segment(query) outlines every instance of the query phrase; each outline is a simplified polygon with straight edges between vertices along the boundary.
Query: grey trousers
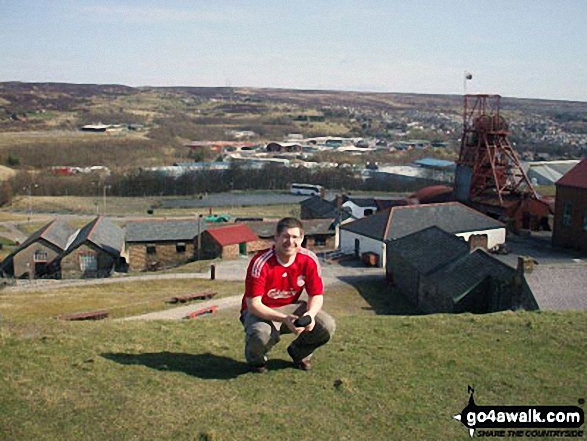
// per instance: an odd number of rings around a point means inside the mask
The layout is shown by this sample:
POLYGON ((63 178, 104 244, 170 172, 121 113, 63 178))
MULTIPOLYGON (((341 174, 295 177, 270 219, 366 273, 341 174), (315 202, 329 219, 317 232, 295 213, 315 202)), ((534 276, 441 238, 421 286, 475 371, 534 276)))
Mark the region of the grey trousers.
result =
MULTIPOLYGON (((266 356, 273 346, 279 342, 281 335, 291 333, 285 324, 262 319, 245 310, 241 314, 241 318, 245 331, 245 356, 247 363, 257 366, 265 364, 267 360, 266 356)), ((334 319, 324 311, 320 311, 315 318, 315 326, 311 332, 302 332, 290 345, 288 349, 295 361, 308 360, 317 348, 327 343, 335 332, 336 325, 334 319)), ((306 301, 293 304, 274 309, 285 314, 294 314, 300 316, 307 311, 306 301)))

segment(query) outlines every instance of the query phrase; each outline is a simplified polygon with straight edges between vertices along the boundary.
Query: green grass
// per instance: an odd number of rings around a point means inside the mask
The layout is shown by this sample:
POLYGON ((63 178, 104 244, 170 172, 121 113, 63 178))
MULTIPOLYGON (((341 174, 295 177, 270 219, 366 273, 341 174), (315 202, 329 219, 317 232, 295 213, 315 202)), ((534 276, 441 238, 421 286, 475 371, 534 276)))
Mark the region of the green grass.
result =
POLYGON ((339 440, 469 439, 466 428, 451 418, 468 403, 467 385, 475 386, 478 405, 500 404, 573 405, 585 395, 587 362, 584 343, 587 337, 586 313, 534 313, 520 312, 480 316, 464 315, 337 317, 337 332, 332 341, 316 353, 314 370, 307 373, 291 369, 285 350, 291 337, 286 336, 272 352, 269 375, 247 374, 242 354, 243 332, 238 320, 213 317, 172 322, 124 322, 66 323, 48 319, 15 324, 5 320, 0 328, 0 438, 13 440, 136 439, 188 440, 197 439, 230 440, 300 439, 339 440))
POLYGON ((167 279, 92 285, 64 287, 57 289, 43 289, 11 292, 7 291, 0 291, 0 316, 8 320, 21 323, 32 322, 66 314, 98 310, 107 310, 112 318, 117 318, 157 311, 171 307, 164 301, 174 296, 206 291, 217 291, 217 298, 241 294, 244 290, 244 283, 221 281, 212 281, 204 279, 167 279))
MULTIPOLYGON (((45 219, 49 216, 56 216, 60 214, 78 214, 90 216, 100 215, 113 216, 140 216, 149 217, 147 210, 152 206, 156 207, 166 198, 156 197, 107 197, 105 208, 103 197, 81 197, 65 196, 55 197, 33 196, 30 201, 25 197, 17 198, 12 201, 10 209, 16 211, 27 212, 31 206, 34 213, 30 216, 31 222, 26 222, 29 218, 27 214, 19 216, 4 212, 0 212, 0 221, 17 220, 22 220, 24 224, 34 222, 36 217, 41 216, 45 219)), ((213 213, 229 213, 233 218, 240 217, 252 217, 279 218, 299 214, 300 209, 299 204, 278 204, 274 205, 252 206, 238 206, 212 207, 213 213)), ((206 215, 210 212, 208 207, 195 207, 193 208, 179 208, 169 209, 155 208, 153 217, 167 216, 172 217, 181 217, 196 216, 200 214, 206 215)))

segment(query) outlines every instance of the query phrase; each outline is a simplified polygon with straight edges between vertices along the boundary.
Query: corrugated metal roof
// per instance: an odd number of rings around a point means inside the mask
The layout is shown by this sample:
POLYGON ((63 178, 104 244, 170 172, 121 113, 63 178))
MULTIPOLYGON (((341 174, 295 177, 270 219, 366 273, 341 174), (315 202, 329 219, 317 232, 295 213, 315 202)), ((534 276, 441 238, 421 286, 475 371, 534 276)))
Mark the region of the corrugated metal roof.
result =
POLYGON ((257 235, 248 227, 244 224, 236 224, 213 228, 209 228, 207 231, 213 238, 217 242, 222 246, 244 243, 258 240, 257 235))
POLYGON ((556 183, 556 185, 559 185, 587 189, 587 158, 584 158, 574 167, 568 172, 560 179, 556 183))
POLYGON ((456 167, 455 162, 446 160, 442 160, 433 158, 425 158, 418 160, 414 161, 414 163, 421 166, 428 167, 447 169, 451 169, 456 167))

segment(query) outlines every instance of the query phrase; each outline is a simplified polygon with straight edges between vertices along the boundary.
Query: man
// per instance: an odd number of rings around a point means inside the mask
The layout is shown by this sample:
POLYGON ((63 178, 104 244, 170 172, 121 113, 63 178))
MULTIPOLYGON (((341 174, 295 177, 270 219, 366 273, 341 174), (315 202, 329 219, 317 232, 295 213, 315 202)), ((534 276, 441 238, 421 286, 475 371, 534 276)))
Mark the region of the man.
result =
POLYGON ((267 352, 280 340, 280 334, 291 332, 298 337, 287 348, 296 368, 307 371, 311 368, 311 357, 315 349, 327 343, 335 331, 335 320, 323 311, 323 285, 319 262, 314 253, 301 247, 304 237, 303 225, 297 218, 284 218, 278 222, 274 237, 275 243, 273 247, 256 254, 250 262, 247 273, 241 312, 241 321, 245 328, 245 356, 252 372, 266 373, 267 352), (311 322, 304 327, 297 327, 294 323, 297 317, 310 316, 311 322), (304 288, 308 295, 308 301, 304 302, 299 300, 304 288))

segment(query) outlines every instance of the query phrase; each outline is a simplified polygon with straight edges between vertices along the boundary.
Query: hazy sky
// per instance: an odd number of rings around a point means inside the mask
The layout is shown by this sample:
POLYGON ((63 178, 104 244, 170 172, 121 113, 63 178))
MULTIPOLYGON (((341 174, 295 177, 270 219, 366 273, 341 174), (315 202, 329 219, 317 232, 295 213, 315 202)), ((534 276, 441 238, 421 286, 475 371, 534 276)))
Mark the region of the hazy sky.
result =
POLYGON ((218 0, 168 1, 158 0, 102 0, 88 1, 54 0, 0 0, 0 81, 95 83, 122 84, 132 86, 240 86, 309 89, 327 89, 384 92, 462 94, 464 71, 472 72, 473 79, 467 82, 467 93, 496 93, 504 96, 587 101, 587 0, 218 0))

